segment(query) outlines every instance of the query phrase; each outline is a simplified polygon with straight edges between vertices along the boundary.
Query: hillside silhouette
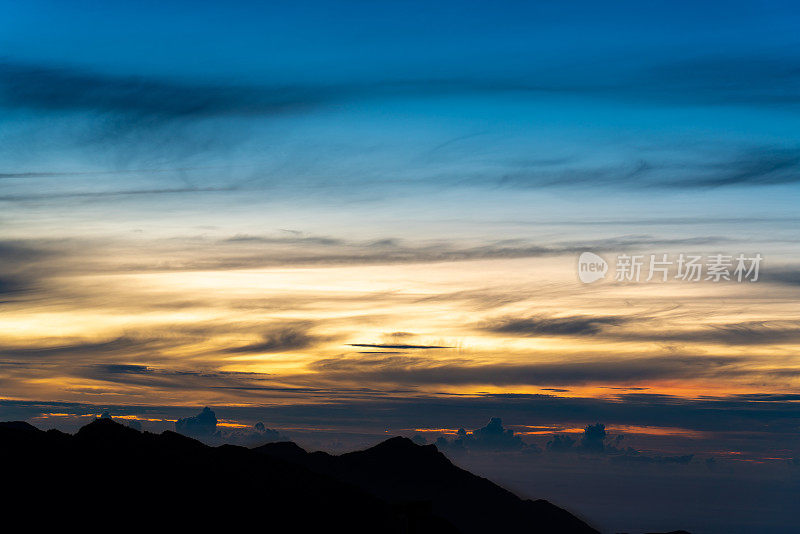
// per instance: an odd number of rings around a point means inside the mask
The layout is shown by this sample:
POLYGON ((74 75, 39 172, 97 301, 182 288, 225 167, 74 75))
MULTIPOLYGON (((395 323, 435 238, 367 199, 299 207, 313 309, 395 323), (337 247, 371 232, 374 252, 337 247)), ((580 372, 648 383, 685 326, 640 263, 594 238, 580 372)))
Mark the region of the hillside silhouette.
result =
POLYGON ((387 502, 398 504, 415 504, 417 508, 447 521, 457 532, 472 533, 501 532, 507 530, 526 532, 594 533, 598 532, 568 512, 544 500, 523 500, 486 479, 454 466, 434 445, 417 445, 407 438, 395 437, 366 450, 335 456, 323 452, 307 453, 292 442, 272 443, 253 449, 256 452, 303 466, 314 472, 329 476, 365 490, 387 502))
POLYGON ((320 452, 308 453, 292 442, 273 443, 253 449, 228 445, 213 447, 171 431, 155 434, 132 429, 108 419, 97 419, 72 435, 55 430, 42 431, 24 422, 0 423, 0 453, 4 461, 5 487, 12 490, 4 500, 7 517, 13 515, 41 528, 61 528, 76 523, 80 531, 198 529, 202 531, 237 528, 253 528, 283 532, 458 533, 513 532, 585 534, 598 532, 576 517, 544 500, 523 500, 487 480, 456 467, 432 445, 420 446, 405 438, 395 437, 367 450, 336 456, 320 452))

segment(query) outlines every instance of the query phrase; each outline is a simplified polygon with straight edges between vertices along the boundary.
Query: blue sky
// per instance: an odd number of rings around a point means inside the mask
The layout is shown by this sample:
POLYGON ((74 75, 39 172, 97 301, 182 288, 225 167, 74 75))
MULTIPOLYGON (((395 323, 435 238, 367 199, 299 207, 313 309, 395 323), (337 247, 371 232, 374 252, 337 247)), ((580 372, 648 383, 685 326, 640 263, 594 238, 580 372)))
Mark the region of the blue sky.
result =
MULTIPOLYGON (((546 4, 437 3, 434 7, 410 3, 156 3, 132 6, 124 3, 29 3, 8 5, 3 32, 4 76, 16 86, 4 109, 9 140, 3 155, 10 172, 46 172, 56 167, 94 171, 234 166, 271 174, 269 179, 216 183, 213 187, 282 188, 311 183, 349 195, 361 187, 409 196, 449 188, 480 196, 497 187, 524 191, 543 185, 592 191, 591 195, 633 195, 625 209, 636 210, 640 191, 657 187, 666 213, 684 204, 686 193, 733 187, 692 209, 748 216, 764 212, 765 202, 751 205, 758 185, 778 183, 792 191, 797 125, 797 61, 793 11, 777 3, 616 3, 612 6, 586 2, 565 9, 546 4), (315 157, 296 158, 311 147, 315 157)), ((769 188, 769 210, 784 213, 790 208, 769 188)), ((132 172, 123 179, 130 186, 152 182, 132 172)))

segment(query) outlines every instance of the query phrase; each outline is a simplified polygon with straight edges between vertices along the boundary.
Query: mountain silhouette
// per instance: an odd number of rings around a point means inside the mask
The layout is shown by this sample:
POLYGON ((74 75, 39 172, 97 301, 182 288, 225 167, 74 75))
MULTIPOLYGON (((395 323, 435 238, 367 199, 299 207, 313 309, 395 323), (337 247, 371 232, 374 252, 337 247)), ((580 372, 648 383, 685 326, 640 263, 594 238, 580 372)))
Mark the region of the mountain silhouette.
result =
POLYGON ((433 445, 418 445, 406 438, 395 437, 366 450, 334 456, 323 453, 307 453, 293 443, 273 443, 258 447, 254 451, 301 465, 315 472, 336 478, 365 490, 390 503, 414 503, 455 526, 458 532, 471 533, 500 532, 508 529, 520 532, 596 533, 594 529, 568 512, 544 500, 523 500, 489 481, 455 466, 433 445))
POLYGON ((455 466, 432 445, 421 446, 398 436, 366 450, 335 456, 322 452, 309 453, 292 442, 272 443, 252 449, 228 445, 212 447, 169 430, 159 434, 141 432, 105 418, 95 420, 72 435, 55 430, 42 431, 24 422, 0 423, 0 453, 4 461, 4 486, 13 490, 3 501, 7 512, 41 528, 62 528, 74 522, 82 532, 117 530, 136 531, 147 528, 216 530, 248 527, 283 532, 340 532, 462 534, 497 532, 588 534, 598 532, 568 512, 544 500, 523 500, 489 481, 455 466))

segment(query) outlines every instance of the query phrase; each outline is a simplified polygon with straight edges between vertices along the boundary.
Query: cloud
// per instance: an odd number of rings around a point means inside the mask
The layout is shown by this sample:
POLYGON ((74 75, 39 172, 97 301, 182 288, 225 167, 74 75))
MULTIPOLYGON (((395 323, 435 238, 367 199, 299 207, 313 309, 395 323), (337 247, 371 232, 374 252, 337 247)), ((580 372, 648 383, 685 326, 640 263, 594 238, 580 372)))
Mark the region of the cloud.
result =
POLYGON ((471 441, 470 446, 479 448, 498 449, 519 449, 524 447, 525 445, 519 436, 515 436, 513 430, 504 428, 501 419, 497 417, 492 417, 486 426, 474 430, 471 434, 471 441))
POLYGON ((199 439, 208 444, 216 445, 229 444, 244 446, 255 446, 270 442, 281 441, 286 441, 290 439, 278 430, 266 427, 264 423, 259 421, 249 428, 238 428, 228 429, 221 425, 214 411, 206 406, 199 414, 195 416, 178 419, 175 425, 176 432, 199 439))
POLYGON ((574 158, 532 168, 523 167, 511 160, 500 168, 477 166, 453 182, 475 186, 492 186, 512 189, 559 188, 646 190, 705 190, 717 188, 749 188, 793 184, 800 180, 800 147, 779 145, 746 145, 734 147, 728 146, 714 154, 683 148, 680 157, 669 151, 663 153, 643 152, 615 162, 599 164, 574 158))
POLYGON ((607 71, 608 77, 596 76, 576 78, 572 69, 584 69, 580 64, 544 72, 533 70, 517 72, 510 76, 491 74, 431 77, 406 74, 401 78, 368 79, 358 83, 325 81, 303 84, 276 83, 243 85, 169 81, 158 78, 104 74, 64 64, 52 65, 7 61, 0 64, 0 85, 5 105, 54 110, 65 109, 98 109, 106 111, 180 116, 202 114, 241 114, 275 112, 315 106, 368 96, 420 96, 450 94, 505 94, 512 92, 522 95, 555 94, 592 94, 600 97, 707 104, 728 103, 752 105, 800 104, 800 78, 797 58, 783 56, 753 54, 745 57, 707 56, 647 65, 643 67, 621 65, 624 71, 607 71))
MULTIPOLYGON (((212 389, 246 390, 250 388, 266 392, 271 389, 267 384, 271 377, 267 374, 248 372, 220 371, 213 368, 205 370, 194 368, 189 369, 161 368, 149 365, 119 364, 96 364, 84 366, 74 366, 69 370, 62 371, 65 375, 89 378, 117 385, 117 390, 122 386, 145 387, 155 390, 205 391, 212 389)), ((286 393, 291 393, 292 388, 271 388, 286 393)))
POLYGON ((427 445, 428 443, 427 439, 422 435, 420 434, 415 434, 411 439, 415 444, 420 445, 427 445))
POLYGON ((768 283, 772 283, 790 286, 800 286, 800 266, 788 266, 781 268, 771 268, 763 273, 762 281, 768 283))
POLYGON ((237 354, 273 353, 288 352, 308 348, 316 343, 320 340, 308 333, 308 327, 290 326, 266 333, 260 342, 250 344, 226 349, 225 352, 237 354))
POLYGON ((749 372, 745 367, 746 360, 737 357, 723 356, 695 356, 671 354, 669 358, 661 356, 620 358, 612 357, 543 362, 524 364, 475 364, 467 362, 442 362, 432 358, 405 356, 378 356, 354 358, 343 357, 320 359, 310 366, 327 379, 343 379, 357 381, 375 381, 396 384, 443 384, 454 385, 473 384, 562 386, 567 385, 632 383, 663 379, 734 376, 746 376, 749 372))
POLYGON ((48 269, 47 265, 51 265, 64 255, 63 247, 51 241, 44 242, 40 240, 23 240, 0 240, 0 297, 18 300, 29 297, 41 288, 41 279, 48 269))
MULTIPOLYGON (((475 246, 457 240, 417 241, 413 242, 387 238, 383 244, 376 246, 374 241, 354 241, 328 236, 261 236, 256 240, 236 238, 211 239, 200 235, 148 240, 149 255, 141 255, 141 241, 124 238, 94 238, 36 239, 0 241, 0 257, 9 258, 0 268, 0 279, 8 279, 12 287, 25 288, 25 292, 39 291, 53 296, 66 293, 73 299, 78 295, 49 279, 72 275, 249 269, 283 266, 383 265, 567 256, 591 249, 600 253, 677 245, 692 245, 718 243, 725 240, 718 237, 664 239, 648 235, 631 235, 587 241, 554 242, 537 244, 524 240, 496 240, 475 246), (115 262, 108 262, 109 257, 120 258, 115 262)), ((465 300, 476 306, 490 308, 519 300, 526 295, 497 290, 469 290, 419 298, 417 302, 433 302, 439 300, 465 300)))
MULTIPOLYGON (((300 83, 267 80, 263 83, 236 84, 222 80, 207 82, 185 79, 117 75, 83 69, 74 66, 6 61, 0 64, 0 106, 10 110, 32 110, 47 121, 48 138, 82 151, 93 147, 113 161, 103 161, 92 155, 91 161, 109 166, 108 175, 136 170, 129 164, 147 162, 152 168, 139 167, 143 174, 170 171, 177 181, 157 187, 126 187, 87 191, 32 189, 5 193, 0 201, 12 202, 164 195, 215 194, 268 185, 274 195, 276 185, 296 192, 298 185, 297 172, 284 179, 268 171, 274 162, 255 164, 244 175, 213 171, 202 179, 216 181, 212 184, 189 183, 203 169, 180 164, 171 169, 155 167, 181 159, 225 155, 232 146, 244 147, 255 135, 270 135, 263 127, 263 119, 305 113, 364 99, 424 98, 434 95, 504 96, 512 92, 516 98, 535 100, 552 94, 589 95, 610 99, 713 103, 724 101, 749 105, 795 105, 799 102, 796 58, 747 57, 735 62, 729 58, 712 58, 645 68, 630 68, 598 82, 594 76, 580 83, 573 73, 520 72, 511 77, 485 74, 436 79, 427 76, 371 79, 354 82, 319 81, 300 83), (747 79, 742 73, 760 73, 747 79), (764 80, 781 80, 770 85, 764 80)), ((660 156, 644 151, 622 161, 601 164, 577 158, 545 158, 522 165, 513 157, 499 168, 494 162, 469 170, 442 171, 435 162, 429 162, 436 185, 521 188, 566 187, 664 188, 681 189, 762 186, 797 182, 800 163, 800 148, 782 145, 748 146, 733 148, 714 156, 691 150, 678 162, 673 153, 660 156)), ((345 188, 348 193, 369 187, 355 188, 352 184, 388 187, 385 177, 398 169, 378 173, 381 178, 365 173, 346 181, 330 180, 330 163, 322 156, 320 168, 300 170, 310 185, 345 188)), ((0 174, 0 178, 62 177, 82 174, 23 168, 0 174)), ((483 132, 455 135, 449 140, 432 142, 427 156, 477 136, 484 143, 483 132)), ((29 150, 36 145, 50 149, 38 135, 18 142, 29 150)), ((351 153, 363 155, 363 147, 357 139, 351 153)), ((37 131, 41 129, 20 126, 20 132, 37 131)))
POLYGON ((580 443, 580 449, 586 452, 602 453, 605 449, 605 440, 607 436, 604 423, 597 423, 585 427, 583 436, 580 443))
POLYGON ((258 422, 253 427, 254 431, 258 433, 271 439, 276 440, 280 438, 281 436, 279 432, 275 430, 266 427, 263 422, 258 422))
POLYGON ((674 180, 667 185, 674 187, 716 187, 740 185, 748 186, 771 185, 800 182, 800 149, 781 149, 773 147, 765 147, 747 151, 732 161, 720 163, 711 166, 705 176, 695 174, 691 178, 674 180))
POLYGON ((290 441, 289 437, 285 435, 279 430, 266 427, 264 423, 259 421, 249 428, 238 428, 230 429, 224 428, 219 428, 213 436, 204 438, 203 442, 214 445, 230 444, 248 447, 260 446, 266 443, 275 442, 290 441))
POLYGON ((555 316, 537 315, 517 317, 509 316, 496 319, 477 325, 479 330, 497 334, 524 337, 551 336, 558 337, 593 337, 616 341, 680 343, 713 343, 727 345, 767 345, 800 342, 800 321, 782 320, 711 324, 701 328, 674 327, 653 316, 640 315, 620 316, 555 316))
POLYGON ((521 318, 506 317, 489 323, 480 327, 484 330, 495 333, 508 334, 523 336, 581 336, 596 335, 607 326, 616 326, 631 321, 631 318, 618 316, 580 316, 550 317, 540 316, 521 318))
POLYGON ((624 454, 614 455, 610 459, 613 463, 645 464, 688 465, 694 457, 694 454, 671 456, 659 456, 661 455, 652 456, 644 455, 639 452, 631 449, 624 454))
POLYGON ((496 240, 477 245, 470 245, 454 240, 419 241, 413 242, 386 237, 379 246, 373 241, 353 241, 327 236, 276 236, 237 238, 212 241, 201 238, 154 243, 160 252, 170 254, 176 246, 203 246, 203 257, 186 256, 184 260, 180 257, 168 263, 161 262, 156 266, 126 264, 130 269, 187 270, 234 269, 289 265, 357 265, 423 263, 543 257, 578 254, 588 248, 600 252, 618 251, 622 248, 629 250, 648 247, 686 245, 704 245, 722 242, 724 238, 714 236, 668 239, 647 235, 628 235, 604 239, 536 244, 526 240, 496 240), (253 247, 253 242, 264 246, 253 247))
POLYGON ((577 452, 595 454, 609 453, 610 454, 616 454, 620 452, 616 446, 622 441, 623 435, 617 435, 613 444, 607 445, 606 440, 608 436, 605 424, 599 423, 585 426, 580 441, 576 442, 576 440, 567 434, 554 434, 551 439, 547 442, 546 449, 550 452, 560 453, 565 452, 577 452))
POLYGON ((800 64, 795 57, 750 54, 742 56, 708 56, 664 63, 641 70, 630 88, 645 89, 645 97, 704 104, 717 104, 722 102, 752 106, 764 105, 769 107, 795 105, 800 103, 800 64))
POLYGON ((175 431, 182 434, 193 437, 209 437, 216 432, 217 420, 215 413, 209 407, 205 407, 199 414, 195 416, 178 419, 175 424, 175 431))
POLYGON ((233 83, 107 74, 66 65, 36 64, 7 61, 0 63, 0 108, 12 113, 19 119, 5 124, 6 134, 14 143, 8 146, 10 155, 18 148, 28 153, 23 162, 40 161, 44 168, 18 168, 2 174, 0 178, 13 178, 23 191, 4 194, 0 201, 11 202, 98 198, 138 195, 181 195, 209 192, 217 193, 235 190, 235 183, 248 180, 262 165, 250 165, 250 169, 226 169, 222 172, 200 165, 191 167, 185 163, 219 163, 232 149, 247 144, 260 121, 305 112, 331 100, 333 89, 325 86, 277 84, 247 85, 233 83), (47 172, 47 166, 54 149, 75 152, 77 162, 86 161, 90 170, 101 169, 107 175, 101 180, 95 180, 87 190, 76 190, 72 184, 79 183, 85 187, 86 182, 66 181, 65 176, 80 177, 80 172, 72 173, 62 167, 54 173, 47 172), (59 177, 44 187, 28 187, 18 182, 59 177), (112 180, 116 175, 149 167, 125 180, 112 180), (163 173, 158 181, 143 178, 154 173, 163 173), (137 187, 130 182, 147 183, 149 187, 137 187))
POLYGON ((17 295, 31 288, 28 282, 24 281, 17 277, 0 277, 0 296, 10 296, 17 295))
MULTIPOLYGON (((625 448, 619 447, 625 438, 624 434, 617 434, 613 439, 608 435, 605 424, 600 423, 585 426, 579 442, 567 434, 554 434, 545 446, 548 453, 565 453, 569 452, 584 455, 604 455, 608 461, 615 463, 673 465, 686 465, 690 463, 695 454, 680 455, 676 456, 644 455, 640 451, 629 446, 625 448)), ((572 461, 577 461, 580 456, 572 456, 572 461)))
MULTIPOLYGON (((339 393, 332 389, 317 397, 314 392, 299 391, 292 402, 264 402, 263 392, 259 394, 258 402, 226 407, 223 416, 227 420, 250 421, 269 421, 273 428, 289 427, 324 433, 331 429, 351 435, 366 435, 364 443, 385 437, 385 429, 478 427, 499 414, 516 424, 560 428, 584 427, 587 421, 601 421, 606 425, 680 428, 700 432, 705 450, 722 450, 735 444, 736 449, 769 455, 778 449, 797 450, 797 428, 800 423, 795 400, 786 400, 777 392, 764 398, 749 399, 737 395, 709 398, 684 398, 676 396, 640 393, 611 395, 599 398, 522 394, 484 394, 462 395, 417 393, 411 396, 406 394, 354 396, 346 390, 339 393)), ((146 404, 115 404, 105 395, 101 404, 28 400, 0 399, 0 420, 29 420, 38 426, 49 428, 62 422, 61 416, 42 418, 47 413, 94 417, 105 409, 118 416, 133 416, 151 421, 172 420, 186 416, 186 406, 146 404)), ((619 446, 613 439, 606 438, 610 444, 619 446)), ((169 424, 152 422, 151 427, 169 424)), ((677 438, 664 437, 672 444, 677 438)))
MULTIPOLYGON (((43 241, 9 240, 4 240, 0 242, 0 256, 6 262, 16 265, 25 264, 28 262, 38 260, 54 255, 55 251, 52 247, 38 245, 43 241)), ((52 242, 47 243, 51 245, 56 244, 52 242)))
POLYGON ((74 355, 105 355, 127 353, 138 349, 140 350, 151 344, 156 340, 144 338, 136 338, 128 336, 120 336, 109 340, 96 342, 82 341, 71 343, 54 345, 26 346, 0 346, 0 356, 7 357, 18 357, 25 358, 29 357, 45 359, 74 355))
POLYGON ((750 321, 734 323, 710 324, 702 328, 675 328, 665 329, 654 324, 634 330, 619 330, 599 332, 598 336, 610 339, 624 341, 643 341, 677 343, 712 343, 724 345, 768 345, 794 343, 800 341, 800 321, 786 320, 775 320, 773 321, 750 321))
POLYGON ((735 345, 765 345, 800 342, 800 321, 778 321, 754 321, 713 325, 700 329, 685 330, 683 331, 677 330, 667 333, 661 332, 626 334, 622 334, 622 338, 680 342, 708 342, 735 345))
POLYGON ((446 349, 453 348, 455 347, 432 345, 422 345, 400 344, 374 344, 352 343, 347 345, 349 346, 367 348, 394 349, 446 349))
POLYGON ((110 374, 145 374, 152 373, 153 369, 149 367, 141 365, 119 364, 109 364, 100 366, 101 369, 110 374))
POLYGON ((523 442, 520 436, 515 435, 513 430, 504 428, 501 419, 493 416, 485 426, 468 433, 463 428, 458 431, 456 438, 449 440, 444 437, 438 438, 436 442, 437 447, 446 451, 479 450, 488 451, 517 451, 529 448, 536 449, 523 442))
POLYGON ((12 108, 25 108, 53 111, 90 111, 172 119, 200 116, 270 114, 292 111, 314 105, 329 99, 328 91, 321 87, 312 88, 280 86, 266 87, 174 82, 142 77, 108 75, 67 66, 47 66, 31 64, 5 62, 0 64, 0 104, 12 108))
POLYGON ((568 435, 558 435, 554 435, 551 440, 547 442, 546 449, 550 452, 569 452, 576 441, 568 435))
POLYGON ((142 189, 95 192, 86 191, 82 192, 28 194, 4 195, 0 196, 0 201, 13 202, 52 199, 87 198, 120 197, 138 195, 153 195, 176 194, 218 192, 235 190, 231 187, 184 187, 182 188, 160 189, 142 189))

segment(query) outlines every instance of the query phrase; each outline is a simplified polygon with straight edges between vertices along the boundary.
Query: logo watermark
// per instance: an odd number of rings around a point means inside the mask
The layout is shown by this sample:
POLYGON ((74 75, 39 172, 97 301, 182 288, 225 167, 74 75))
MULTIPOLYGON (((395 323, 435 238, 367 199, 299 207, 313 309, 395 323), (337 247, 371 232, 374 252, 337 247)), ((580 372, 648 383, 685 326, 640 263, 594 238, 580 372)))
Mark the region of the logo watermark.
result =
POLYGON ((578 263, 578 275, 580 280, 584 283, 592 283, 605 277, 609 267, 607 262, 601 257, 591 252, 584 252, 579 256, 578 263))
MULTIPOLYGON (((676 254, 670 255, 664 254, 617 255, 613 271, 613 280, 619 282, 649 282, 653 281, 664 282, 675 280, 690 282, 710 281, 758 282, 760 266, 763 258, 759 253, 749 255, 742 253, 736 255, 714 254, 710 255, 676 254)), ((605 278, 609 270, 609 264, 599 255, 586 251, 578 257, 578 276, 582 283, 592 283, 605 278)))

